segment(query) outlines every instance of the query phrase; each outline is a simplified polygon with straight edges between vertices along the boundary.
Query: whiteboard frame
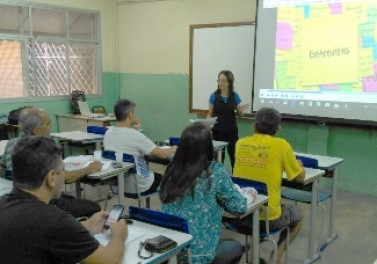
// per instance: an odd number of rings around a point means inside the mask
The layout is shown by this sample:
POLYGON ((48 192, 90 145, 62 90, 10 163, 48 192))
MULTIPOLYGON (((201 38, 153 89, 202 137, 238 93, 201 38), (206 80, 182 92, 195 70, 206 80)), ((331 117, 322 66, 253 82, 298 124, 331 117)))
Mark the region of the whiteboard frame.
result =
POLYGON ((235 90, 240 96, 243 104, 248 103, 250 106, 250 114, 252 107, 252 101, 254 56, 255 34, 255 23, 252 21, 248 22, 206 24, 190 25, 190 39, 189 94, 189 113, 207 114, 208 110, 210 94, 217 89, 217 74, 222 70, 231 70, 234 74, 235 80, 234 84, 235 90), (246 36, 240 33, 250 29, 250 36, 246 36))

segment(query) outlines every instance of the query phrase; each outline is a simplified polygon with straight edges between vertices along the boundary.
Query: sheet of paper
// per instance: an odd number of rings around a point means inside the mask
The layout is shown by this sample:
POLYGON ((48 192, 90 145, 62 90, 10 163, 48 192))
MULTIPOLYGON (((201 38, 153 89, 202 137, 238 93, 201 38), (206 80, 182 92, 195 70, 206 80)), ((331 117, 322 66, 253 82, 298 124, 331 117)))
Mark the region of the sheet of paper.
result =
POLYGON ((79 155, 77 156, 70 156, 64 159, 65 166, 65 170, 69 171, 81 169, 87 166, 88 162, 95 160, 93 159, 95 158, 91 155, 79 155))
MULTIPOLYGON (((91 155, 80 155, 78 156, 70 156, 65 159, 64 158, 65 168, 68 172, 69 171, 81 169, 87 167, 90 163, 94 161, 94 157, 91 155)), ((109 169, 113 161, 111 160, 101 160, 102 166, 101 172, 109 169)))
MULTIPOLYGON (((144 235, 146 233, 141 232, 141 230, 134 228, 133 228, 130 226, 129 225, 128 232, 128 236, 126 242, 125 240, 125 244, 126 244, 144 235)), ((96 240, 102 245, 105 246, 109 243, 110 237, 110 231, 106 231, 106 232, 98 234, 95 235, 96 240)))
MULTIPOLYGON (((101 171, 105 171, 108 170, 113 162, 112 160, 107 160, 105 161, 103 160, 101 161, 102 165, 101 171)), ((93 161, 88 161, 83 167, 85 168, 86 167, 91 163, 94 161, 92 160, 93 161)))

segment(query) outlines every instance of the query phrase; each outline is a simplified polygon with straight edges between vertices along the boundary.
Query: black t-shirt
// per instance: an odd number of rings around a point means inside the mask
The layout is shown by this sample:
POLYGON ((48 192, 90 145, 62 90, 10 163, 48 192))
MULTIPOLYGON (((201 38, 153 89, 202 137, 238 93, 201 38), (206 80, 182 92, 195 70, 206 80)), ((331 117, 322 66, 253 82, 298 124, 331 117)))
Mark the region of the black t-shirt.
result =
POLYGON ((76 263, 84 259, 93 253, 99 246, 99 244, 84 226, 75 219, 69 213, 65 212, 54 206, 47 205, 39 200, 34 196, 20 190, 14 190, 0 199, 0 256, 2 264, 40 264, 49 263, 53 264, 68 263, 76 263))

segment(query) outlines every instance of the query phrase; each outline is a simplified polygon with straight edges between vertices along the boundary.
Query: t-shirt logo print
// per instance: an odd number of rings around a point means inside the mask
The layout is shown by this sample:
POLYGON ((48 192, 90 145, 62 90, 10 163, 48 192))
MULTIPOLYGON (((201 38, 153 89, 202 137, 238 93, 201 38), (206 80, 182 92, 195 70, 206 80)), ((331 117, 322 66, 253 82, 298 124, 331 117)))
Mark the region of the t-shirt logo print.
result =
POLYGON ((146 162, 143 158, 139 157, 135 157, 136 159, 136 166, 137 174, 141 175, 142 177, 147 178, 149 176, 149 172, 148 167, 146 162))

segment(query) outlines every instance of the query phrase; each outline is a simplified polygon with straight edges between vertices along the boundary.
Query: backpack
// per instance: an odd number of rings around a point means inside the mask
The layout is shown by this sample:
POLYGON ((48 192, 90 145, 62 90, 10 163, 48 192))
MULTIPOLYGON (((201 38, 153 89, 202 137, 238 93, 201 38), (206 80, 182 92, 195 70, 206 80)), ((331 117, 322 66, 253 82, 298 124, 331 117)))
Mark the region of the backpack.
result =
POLYGON ((85 94, 83 91, 79 90, 73 90, 71 94, 71 105, 72 113, 75 114, 81 114, 77 101, 86 101, 85 94))

